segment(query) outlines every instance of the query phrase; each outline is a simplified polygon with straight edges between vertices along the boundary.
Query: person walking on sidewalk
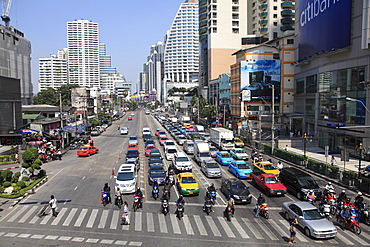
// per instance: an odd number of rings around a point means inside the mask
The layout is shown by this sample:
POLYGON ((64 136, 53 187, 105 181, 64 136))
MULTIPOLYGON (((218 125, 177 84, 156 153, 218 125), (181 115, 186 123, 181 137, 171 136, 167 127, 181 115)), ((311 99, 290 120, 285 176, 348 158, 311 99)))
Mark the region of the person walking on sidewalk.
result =
POLYGON ((335 166, 337 162, 334 156, 335 155, 332 155, 331 160, 331 165, 334 166, 335 166))
POLYGON ((298 225, 298 220, 295 218, 291 224, 290 229, 289 227, 290 233, 290 238, 288 243, 290 244, 297 243, 296 240, 296 225, 298 225))
POLYGON ((52 210, 52 213, 53 217, 57 217, 56 209, 57 207, 57 203, 56 205, 57 199, 53 196, 55 195, 51 195, 51 201, 50 199, 49 204, 52 210))

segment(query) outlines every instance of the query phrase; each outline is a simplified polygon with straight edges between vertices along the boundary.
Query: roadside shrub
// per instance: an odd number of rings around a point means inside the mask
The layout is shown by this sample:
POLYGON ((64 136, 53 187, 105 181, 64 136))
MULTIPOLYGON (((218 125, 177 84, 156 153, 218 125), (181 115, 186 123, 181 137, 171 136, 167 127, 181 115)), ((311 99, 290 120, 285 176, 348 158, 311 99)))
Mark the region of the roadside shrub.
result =
POLYGON ((17 183, 19 179, 17 178, 19 177, 13 176, 11 180, 12 183, 17 183))
POLYGON ((24 181, 19 181, 15 184, 19 187, 22 188, 26 187, 26 185, 24 181))
POLYGON ((11 170, 6 169, 6 170, 1 171, 1 172, 0 176, 4 178, 4 181, 11 181, 11 180, 13 173, 11 170))
POLYGON ((42 165, 42 163, 41 159, 36 159, 34 162, 34 164, 37 164, 42 165))
POLYGON ((17 172, 13 175, 18 178, 19 178, 21 174, 20 172, 17 172))
POLYGON ((29 181, 31 179, 28 177, 22 177, 22 181, 29 181))
POLYGON ((46 170, 42 169, 38 172, 38 177, 40 178, 46 175, 46 170))
POLYGON ((3 184, 4 187, 10 187, 12 183, 8 181, 5 181, 3 184))
POLYGON ((22 167, 27 169, 28 168, 31 166, 27 163, 25 162, 22 162, 22 167))
POLYGON ((38 157, 39 155, 37 149, 33 148, 28 148, 30 149, 25 150, 23 154, 22 153, 22 158, 26 163, 30 164, 34 163, 34 162, 38 157))

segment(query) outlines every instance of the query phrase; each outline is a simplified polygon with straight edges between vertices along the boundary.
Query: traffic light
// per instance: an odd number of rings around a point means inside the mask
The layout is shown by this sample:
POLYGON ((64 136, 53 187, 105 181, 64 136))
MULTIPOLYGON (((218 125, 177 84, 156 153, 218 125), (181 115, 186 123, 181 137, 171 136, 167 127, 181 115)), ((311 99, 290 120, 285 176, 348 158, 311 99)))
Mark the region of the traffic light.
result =
POLYGON ((0 139, 1 145, 22 145, 23 138, 22 135, 18 135, 14 134, 13 135, 9 134, 10 135, 0 135, 0 139))

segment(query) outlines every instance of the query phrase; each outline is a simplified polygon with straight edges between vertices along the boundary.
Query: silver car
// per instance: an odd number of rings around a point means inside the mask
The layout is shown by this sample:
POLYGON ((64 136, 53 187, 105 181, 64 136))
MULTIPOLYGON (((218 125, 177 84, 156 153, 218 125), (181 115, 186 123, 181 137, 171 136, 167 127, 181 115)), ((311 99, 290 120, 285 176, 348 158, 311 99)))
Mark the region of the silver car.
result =
POLYGON ((307 202, 301 201, 293 201, 291 202, 287 202, 283 203, 282 208, 283 214, 285 218, 289 221, 296 218, 298 220, 299 226, 303 229, 305 233, 308 237, 321 238, 333 238, 336 236, 337 230, 333 223, 328 220, 323 216, 322 216, 317 208, 311 204, 307 202))
POLYGON ((218 164, 213 160, 203 160, 201 164, 201 168, 200 168, 203 173, 208 177, 213 177, 211 178, 218 177, 222 177, 222 171, 218 164))

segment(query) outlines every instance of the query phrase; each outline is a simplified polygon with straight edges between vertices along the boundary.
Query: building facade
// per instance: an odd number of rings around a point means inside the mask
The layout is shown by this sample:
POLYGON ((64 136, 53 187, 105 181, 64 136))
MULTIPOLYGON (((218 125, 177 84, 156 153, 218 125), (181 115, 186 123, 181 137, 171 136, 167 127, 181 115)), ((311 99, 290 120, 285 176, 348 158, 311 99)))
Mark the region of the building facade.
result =
POLYGON ((49 58, 39 58, 39 81, 38 83, 39 87, 39 91, 43 90, 49 87, 51 87, 55 89, 60 87, 69 83, 68 74, 68 69, 66 55, 65 50, 59 50, 57 55, 52 54, 49 58))

